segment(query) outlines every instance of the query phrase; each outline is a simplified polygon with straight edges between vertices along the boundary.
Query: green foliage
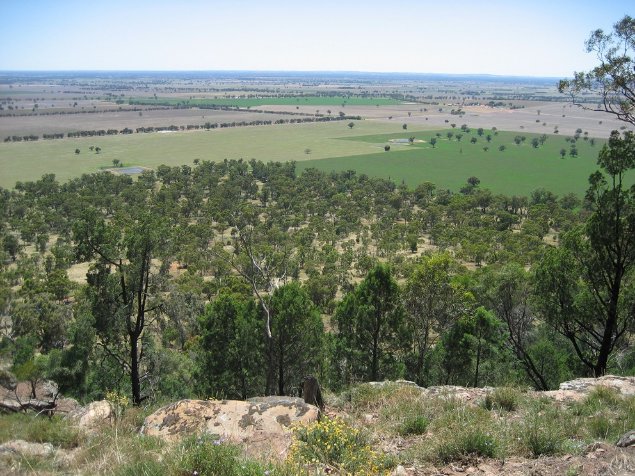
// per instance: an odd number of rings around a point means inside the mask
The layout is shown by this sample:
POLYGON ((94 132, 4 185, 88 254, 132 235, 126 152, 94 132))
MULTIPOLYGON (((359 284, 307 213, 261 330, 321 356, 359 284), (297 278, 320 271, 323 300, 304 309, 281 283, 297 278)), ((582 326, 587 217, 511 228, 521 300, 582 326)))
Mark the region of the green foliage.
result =
POLYGON ((489 414, 478 408, 473 408, 462 406, 450 401, 448 409, 434 423, 432 430, 438 432, 438 437, 432 449, 432 458, 444 463, 455 461, 469 460, 480 457, 494 457, 499 450, 500 442, 496 434, 496 429, 489 414))
POLYGON ((593 31, 585 44, 588 53, 596 53, 599 64, 587 72, 574 72, 573 79, 561 80, 558 85, 559 91, 569 93, 575 103, 577 95, 586 94, 596 94, 602 98, 601 104, 605 111, 615 115, 618 119, 631 123, 635 123, 634 107, 635 99, 634 91, 635 77, 633 72, 635 47, 635 19, 626 14, 621 20, 614 24, 613 32, 607 33, 600 29, 593 31))
POLYGON ((311 301, 305 289, 296 282, 292 282, 275 290, 271 299, 272 320, 271 325, 272 337, 269 349, 270 355, 268 374, 270 393, 281 395, 295 394, 297 387, 305 375, 314 374, 319 374, 323 359, 324 326, 319 313, 311 301))
POLYGON ((459 318, 466 313, 471 305, 471 298, 463 287, 457 282, 453 281, 452 275, 459 273, 459 265, 448 254, 444 253, 424 257, 420 264, 416 266, 406 282, 403 293, 403 303, 405 310, 405 321, 407 328, 406 334, 411 341, 409 354, 406 358, 407 372, 406 377, 420 384, 425 382, 425 363, 429 349, 434 346, 439 336, 444 334, 453 324, 459 318))
POLYGON ((388 474, 386 462, 379 453, 372 450, 367 437, 363 432, 348 425, 340 419, 333 419, 323 418, 321 421, 302 426, 296 427, 294 431, 295 440, 288 454, 288 462, 302 465, 319 463, 327 465, 347 474, 371 475, 388 474))
POLYGON ((553 411, 540 414, 536 414, 528 416, 521 427, 520 438, 521 443, 533 457, 557 455, 562 452, 564 447, 564 433, 562 429, 560 419, 556 417, 553 411))
POLYGON ((499 387, 486 395, 483 405, 488 410, 502 410, 510 412, 515 411, 518 407, 521 398, 521 394, 517 389, 510 387, 499 387))
POLYGON ((17 413, 19 414, 3 415, 0 419, 0 442, 6 442, 12 440, 20 439, 31 442, 40 443, 50 443, 55 446, 66 449, 73 449, 85 442, 85 436, 79 428, 63 417, 57 416, 50 418, 44 418, 40 416, 17 413))
POLYGON ((425 416, 419 415, 415 415, 404 418, 405 419, 400 426, 399 430, 399 434, 403 436, 414 435, 420 435, 426 433, 427 429, 429 425, 429 420, 425 416))
POLYGON ((403 311, 399 298, 399 287, 392 276, 390 268, 384 265, 376 265, 353 291, 347 294, 337 308, 334 318, 340 341, 336 364, 340 367, 340 375, 344 383, 359 380, 372 381, 398 377, 401 371, 394 358, 394 353, 401 345, 400 335, 403 330, 403 311))
POLYGON ((604 170, 595 172, 589 179, 590 185, 586 197, 592 208, 592 213, 585 226, 580 226, 564 234, 561 247, 549 250, 536 269, 535 278, 537 306, 550 326, 570 341, 580 361, 597 376, 603 375, 607 370, 610 357, 632 328, 635 317, 631 310, 633 282, 633 271, 635 267, 635 244, 631 238, 635 233, 635 190, 625 188, 625 174, 635 167, 635 136, 629 131, 622 136, 615 130, 599 154, 598 165, 604 170))
POLYGON ((189 476, 196 474, 203 476, 259 476, 263 474, 263 468, 257 463, 243 460, 240 456, 240 449, 211 435, 204 435, 196 437, 190 437, 181 444, 175 452, 175 461, 170 464, 174 468, 171 473, 177 476, 189 476))
POLYGON ((205 313, 198 319, 198 331, 199 339, 196 351, 197 367, 196 378, 198 394, 218 398, 234 398, 243 399, 260 393, 264 387, 263 363, 264 341, 263 324, 254 300, 240 295, 223 292, 207 307, 205 313))
POLYGON ((462 316, 443 337, 442 342, 444 354, 443 361, 443 366, 446 376, 446 383, 452 383, 478 387, 481 367, 486 360, 495 356, 500 344, 500 330, 501 324, 492 313, 488 312, 485 308, 479 307, 472 313, 462 316))

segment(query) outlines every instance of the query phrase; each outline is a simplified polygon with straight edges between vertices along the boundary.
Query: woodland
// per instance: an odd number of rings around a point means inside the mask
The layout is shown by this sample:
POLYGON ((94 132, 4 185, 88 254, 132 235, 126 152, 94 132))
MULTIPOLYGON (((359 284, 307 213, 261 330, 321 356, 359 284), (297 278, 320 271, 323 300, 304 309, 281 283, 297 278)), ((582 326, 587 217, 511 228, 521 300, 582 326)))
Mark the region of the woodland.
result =
MULTIPOLYGON (((110 391, 129 396, 133 403, 191 397, 244 399, 255 395, 294 395, 304 376, 315 375, 326 389, 338 391, 360 382, 405 378, 420 385, 513 386, 547 390, 574 376, 635 375, 635 187, 630 186, 635 165, 635 135, 615 130, 598 154, 597 171, 590 176, 586 196, 558 196, 545 189, 534 190, 529 197, 497 195, 480 186, 479 177, 468 177, 458 193, 425 182, 413 187, 350 171, 328 173, 309 168, 298 174, 294 162, 265 162, 257 160, 194 161, 193 165, 161 166, 132 177, 104 171, 60 182, 51 174, 0 191, 0 304, 2 331, 0 351, 14 376, 33 385, 47 378, 58 382, 61 393, 85 402, 103 398, 110 391)), ((559 84, 581 108, 596 108, 633 126, 633 19, 626 15, 609 35, 597 29, 587 42, 588 51, 597 52, 600 66, 559 84), (597 107, 575 99, 589 90, 601 99, 597 107)))

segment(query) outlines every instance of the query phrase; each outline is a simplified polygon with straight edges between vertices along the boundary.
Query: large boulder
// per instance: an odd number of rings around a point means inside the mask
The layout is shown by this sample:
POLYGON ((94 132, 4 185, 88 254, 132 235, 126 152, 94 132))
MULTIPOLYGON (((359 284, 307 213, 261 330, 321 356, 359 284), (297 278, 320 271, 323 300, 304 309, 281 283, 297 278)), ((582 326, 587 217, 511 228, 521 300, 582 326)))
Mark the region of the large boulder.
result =
POLYGON ((91 402, 85 407, 79 407, 69 413, 68 418, 75 422, 79 427, 89 431, 96 430, 105 425, 111 424, 114 416, 112 404, 105 400, 91 402))
POLYGON ((221 441, 228 441, 242 445, 249 456, 266 459, 277 458, 284 458, 291 441, 291 425, 298 422, 309 423, 318 420, 318 408, 305 403, 302 399, 290 397, 263 397, 249 401, 221 400, 182 400, 162 408, 146 418, 141 432, 146 435, 160 437, 169 441, 174 441, 188 435, 197 434, 206 434, 215 436, 221 441))
POLYGON ((561 383, 558 390, 552 391, 542 392, 545 396, 549 396, 557 401, 578 401, 584 399, 594 388, 601 387, 606 387, 614 390, 619 394, 623 396, 635 396, 635 377, 626 377, 607 375, 606 376, 595 378, 580 378, 561 383))

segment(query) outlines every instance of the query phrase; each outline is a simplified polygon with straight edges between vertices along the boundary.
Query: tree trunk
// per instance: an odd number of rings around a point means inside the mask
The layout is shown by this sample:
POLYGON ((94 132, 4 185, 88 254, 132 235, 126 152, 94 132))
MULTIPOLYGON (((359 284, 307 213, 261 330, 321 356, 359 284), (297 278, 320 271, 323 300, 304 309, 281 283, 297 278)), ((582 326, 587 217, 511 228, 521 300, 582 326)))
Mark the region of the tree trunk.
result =
POLYGON ((477 348, 475 375, 473 385, 474 389, 478 387, 479 373, 480 362, 481 356, 481 341, 479 336, 479 338, 477 348))
POLYGON ((142 401, 140 384, 139 367, 138 342, 140 336, 135 333, 132 333, 129 335, 130 339, 130 373, 132 393, 132 401, 135 406, 140 405, 142 401))
POLYGON ((283 396, 284 394, 284 360, 282 352, 281 352, 279 357, 278 364, 278 395, 283 396))
POLYGON ((313 376, 308 376, 304 378, 302 386, 302 397, 305 402, 309 404, 317 406, 322 412, 324 409, 324 403, 319 384, 317 379, 313 376))
POLYGON ((373 337, 372 358, 371 363, 371 381, 377 381, 378 375, 378 336, 375 334, 373 337))
POLYGON ((594 367, 594 375, 596 378, 605 375, 607 369, 608 359, 610 355, 614 341, 614 336, 617 325, 618 313, 618 302, 620 291, 620 285, 622 277, 620 272, 616 277, 614 286, 612 286, 610 302, 600 348, 596 364, 594 367))

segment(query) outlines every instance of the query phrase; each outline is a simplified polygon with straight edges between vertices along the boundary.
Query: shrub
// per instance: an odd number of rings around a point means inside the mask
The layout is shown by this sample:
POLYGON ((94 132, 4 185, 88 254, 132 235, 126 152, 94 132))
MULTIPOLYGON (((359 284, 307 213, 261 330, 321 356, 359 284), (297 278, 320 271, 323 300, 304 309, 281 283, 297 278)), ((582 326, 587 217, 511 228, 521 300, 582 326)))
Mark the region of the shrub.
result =
POLYGON ((592 416, 588 421, 588 426, 589 432, 593 438, 608 439, 610 434, 613 433, 614 423, 609 416, 603 413, 592 416))
POLYGON ((454 432, 454 436, 440 443, 436 450, 437 457, 441 462, 446 463, 453 461, 459 461, 469 459, 475 457, 494 457, 496 453, 498 445, 496 438, 489 432, 481 428, 467 426, 454 432))
POLYGON ((399 428, 398 433, 403 436, 412 435, 417 435, 424 434, 427 430, 429 424, 429 420, 424 416, 418 415, 420 416, 415 416, 407 417, 404 421, 399 428))
POLYGON ((520 392, 514 388, 506 387, 501 387, 496 389, 492 392, 487 394, 483 403, 484 407, 488 410, 502 410, 510 412, 515 411, 518 407, 520 399, 520 392))
POLYGON ((290 449, 287 460, 289 464, 305 465, 310 464, 322 464, 334 467, 345 473, 352 473, 358 475, 366 475, 387 474, 385 459, 378 453, 372 450, 368 444, 367 437, 359 430, 351 427, 340 419, 325 419, 318 422, 299 426, 294 429, 295 440, 290 449))
POLYGON ((432 432, 437 440, 428 456, 431 459, 446 463, 452 461, 459 461, 468 460, 475 457, 493 457, 497 454, 500 443, 496 435, 497 426, 490 413, 480 408, 467 406, 462 402, 450 399, 444 402, 439 418, 434 420, 432 432))
POLYGON ((562 452, 564 436, 562 431, 555 416, 547 414, 529 416, 522 428, 520 440, 525 449, 534 457, 555 455, 562 452))
POLYGON ((170 473, 181 476, 190 476, 194 474, 201 476, 254 476, 263 474, 264 470, 258 463, 251 461, 245 461, 240 459, 240 450, 237 446, 229 444, 212 435, 204 435, 188 438, 177 449, 177 454, 174 460, 174 470, 170 473))

